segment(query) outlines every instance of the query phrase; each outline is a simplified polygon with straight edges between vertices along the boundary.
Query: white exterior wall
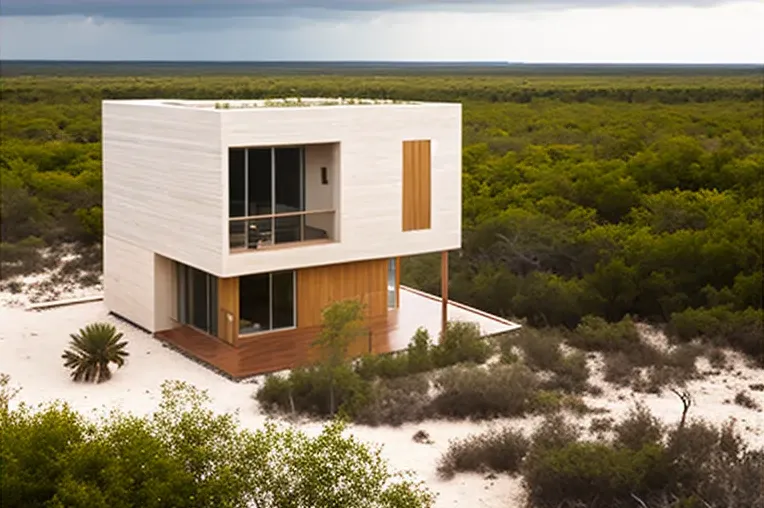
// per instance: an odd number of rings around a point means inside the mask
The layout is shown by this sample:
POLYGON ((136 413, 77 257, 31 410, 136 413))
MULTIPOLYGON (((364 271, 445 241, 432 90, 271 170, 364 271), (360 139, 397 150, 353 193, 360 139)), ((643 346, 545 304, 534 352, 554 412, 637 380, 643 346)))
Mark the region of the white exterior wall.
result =
POLYGON ((221 221, 227 217, 227 176, 223 172, 220 133, 220 116, 213 110, 145 106, 130 102, 104 101, 103 106, 103 158, 104 234, 211 273, 219 273, 223 265, 225 235, 228 231, 221 228, 221 221))
POLYGON ((169 287, 173 264, 157 262, 158 254, 213 273, 219 273, 223 265, 225 233, 221 228, 224 211, 224 184, 220 138, 220 118, 214 111, 137 106, 133 103, 104 101, 103 106, 103 177, 105 302, 109 310, 151 331, 169 328, 168 312, 173 303, 165 300, 173 292, 169 287))
POLYGON ((104 302, 109 310, 152 332, 156 331, 155 324, 155 255, 152 251, 106 235, 103 242, 104 262, 104 302))
POLYGON ((229 276, 388 257, 404 256, 460 248, 461 241, 461 105, 426 103, 334 106, 256 108, 221 110, 221 143, 224 150, 229 146, 264 146, 327 143, 339 143, 338 167, 330 173, 330 185, 336 182, 339 235, 340 241, 336 243, 287 247, 271 250, 257 250, 230 254, 224 258, 223 276, 229 276), (431 139, 432 153, 431 229, 402 232, 402 182, 403 140, 431 139))
MULTIPOLYGON (((104 229, 107 264, 107 304, 111 310, 152 330, 156 306, 129 304, 131 288, 144 287, 146 274, 154 274, 156 261, 151 257, 151 269, 139 269, 134 265, 147 259, 146 250, 222 277, 456 249, 461 247, 461 105, 432 103, 221 109, 164 105, 161 101, 105 101, 103 107, 104 229), (306 148, 307 205, 314 210, 331 201, 337 211, 335 233, 340 242, 228 253, 228 147, 324 144, 336 144, 306 148), (431 196, 431 229, 402 232, 402 169, 404 140, 431 140, 432 153, 431 196), (124 255, 111 249, 143 253, 131 262, 117 262, 124 255), (328 167, 329 186, 320 186, 320 166, 328 167), (117 289, 117 280, 129 289, 117 289)), ((160 289, 155 281, 152 294, 163 293, 167 278, 160 289)))

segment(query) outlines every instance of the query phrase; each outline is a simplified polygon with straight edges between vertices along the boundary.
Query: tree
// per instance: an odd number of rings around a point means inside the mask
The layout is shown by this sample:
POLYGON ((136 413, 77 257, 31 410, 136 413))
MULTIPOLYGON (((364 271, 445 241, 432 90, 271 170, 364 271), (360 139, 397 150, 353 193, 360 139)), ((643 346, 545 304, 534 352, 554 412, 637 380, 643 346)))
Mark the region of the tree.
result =
POLYGON ((368 332, 365 322, 364 315, 365 306, 360 300, 354 299, 335 301, 324 309, 322 315, 323 322, 320 336, 313 344, 321 349, 324 361, 323 368, 325 368, 330 381, 330 413, 334 414, 336 407, 335 387, 337 379, 347 373, 345 362, 349 346, 356 340, 368 332))
POLYGON ((122 340, 123 334, 117 331, 115 327, 108 323, 94 323, 87 326, 76 334, 71 334, 70 348, 63 353, 61 357, 65 360, 64 366, 72 370, 71 376, 76 381, 83 381, 100 383, 111 379, 110 363, 115 363, 119 368, 123 366, 126 358, 129 354, 125 349, 127 342, 122 340))
POLYGON ((338 506, 354 508, 423 508, 432 506, 434 496, 407 473, 393 473, 380 455, 379 449, 370 447, 351 437, 343 437, 344 422, 330 422, 315 439, 293 428, 282 428, 271 422, 255 432, 240 428, 234 415, 217 413, 208 407, 210 399, 207 393, 183 382, 167 380, 162 387, 162 402, 154 414, 141 418, 115 411, 92 423, 62 403, 54 403, 34 411, 25 405, 0 415, 0 489, 4 505, 23 508, 41 506, 61 507, 65 506, 133 508, 158 508, 169 506, 180 508, 285 508, 309 506, 338 506))

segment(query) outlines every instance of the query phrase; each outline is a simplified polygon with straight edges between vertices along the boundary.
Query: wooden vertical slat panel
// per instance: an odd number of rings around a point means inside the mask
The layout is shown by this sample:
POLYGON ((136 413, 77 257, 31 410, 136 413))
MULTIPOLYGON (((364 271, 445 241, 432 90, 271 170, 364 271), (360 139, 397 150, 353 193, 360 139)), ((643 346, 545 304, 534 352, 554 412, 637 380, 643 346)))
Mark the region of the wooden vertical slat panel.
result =
POLYGON ((402 222, 402 230, 407 231, 423 229, 429 229, 431 225, 431 144, 429 140, 403 141, 403 167, 402 190, 403 201, 402 222))
POLYGON ((239 321, 239 277, 231 278, 218 278, 218 285, 219 314, 218 325, 218 337, 222 340, 235 345, 238 339, 239 321))
POLYGON ((387 259, 377 260, 317 267, 298 270, 297 277, 297 327, 301 328, 320 325, 322 321, 322 313, 324 308, 335 301, 354 298, 360 299, 366 306, 366 312, 369 317, 385 316, 387 312, 387 259))

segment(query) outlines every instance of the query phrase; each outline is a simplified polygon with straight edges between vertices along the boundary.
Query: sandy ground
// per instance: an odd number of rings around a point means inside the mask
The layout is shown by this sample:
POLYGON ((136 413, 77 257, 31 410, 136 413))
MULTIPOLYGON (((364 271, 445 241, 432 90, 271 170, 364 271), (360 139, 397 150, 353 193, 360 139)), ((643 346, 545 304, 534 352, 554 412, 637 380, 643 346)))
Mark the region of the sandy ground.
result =
MULTIPOLYGON (((43 311, 25 311, 23 297, 0 294, 0 373, 10 374, 12 385, 22 388, 12 404, 23 402, 35 404, 61 399, 85 414, 96 414, 116 407, 138 414, 148 414, 158 406, 161 383, 167 379, 183 380, 208 391, 216 411, 238 413, 242 426, 257 429, 266 419, 252 398, 259 380, 237 383, 228 380, 165 347, 149 335, 109 316, 102 302, 89 303, 43 311), (110 321, 122 331, 129 342, 130 357, 126 366, 116 372, 112 381, 101 385, 78 384, 71 381, 59 357, 69 341, 69 334, 95 321, 110 321)), ((500 475, 493 480, 478 474, 462 474, 449 481, 437 479, 436 465, 440 456, 447 448, 449 440, 463 437, 505 423, 530 432, 539 419, 530 419, 483 423, 431 421, 394 428, 354 426, 348 430, 364 441, 381 446, 383 455, 395 470, 411 470, 438 495, 436 507, 500 507, 521 506, 523 495, 520 479, 500 475), (420 429, 427 431, 435 443, 429 445, 413 443, 411 436, 420 429)), ((690 414, 719 424, 733 417, 746 439, 756 447, 764 447, 764 413, 728 403, 739 390, 745 390, 764 408, 764 392, 748 390, 750 383, 764 383, 764 371, 748 368, 741 359, 734 357, 734 369, 689 384, 696 403, 690 414)), ((602 382, 599 374, 592 379, 605 389, 603 396, 587 399, 587 404, 608 409, 607 415, 616 419, 627 413, 637 400, 642 401, 660 418, 671 423, 678 421, 682 407, 676 396, 668 391, 663 396, 636 394, 627 389, 617 390, 602 382)), ((297 425, 310 434, 318 433, 321 423, 306 423, 297 425)), ((80 295, 97 293, 97 289, 80 291, 80 295)), ((707 365, 700 365, 701 370, 711 370, 707 365)))

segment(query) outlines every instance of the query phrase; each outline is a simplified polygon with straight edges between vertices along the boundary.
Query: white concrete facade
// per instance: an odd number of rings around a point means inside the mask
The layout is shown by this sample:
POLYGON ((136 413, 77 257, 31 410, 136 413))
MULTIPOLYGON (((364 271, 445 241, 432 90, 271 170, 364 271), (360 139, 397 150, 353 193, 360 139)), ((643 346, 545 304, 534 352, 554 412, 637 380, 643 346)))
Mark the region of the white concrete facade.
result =
POLYGON ((166 266, 155 258, 176 260, 222 278, 233 276, 456 249, 461 246, 461 104, 442 103, 375 103, 359 105, 263 106, 217 108, 210 102, 154 100, 130 100, 103 102, 104 241, 106 301, 112 310, 153 331, 157 327, 157 306, 167 304, 154 301, 159 288, 146 278, 166 266), (335 211, 337 242, 229 252, 228 153, 229 147, 267 147, 306 144, 306 201, 309 208, 321 209, 330 204, 335 211), (402 232, 402 156, 404 140, 431 140, 431 229, 402 232), (319 167, 327 167, 332 190, 311 189, 310 180, 320 178, 319 167))

